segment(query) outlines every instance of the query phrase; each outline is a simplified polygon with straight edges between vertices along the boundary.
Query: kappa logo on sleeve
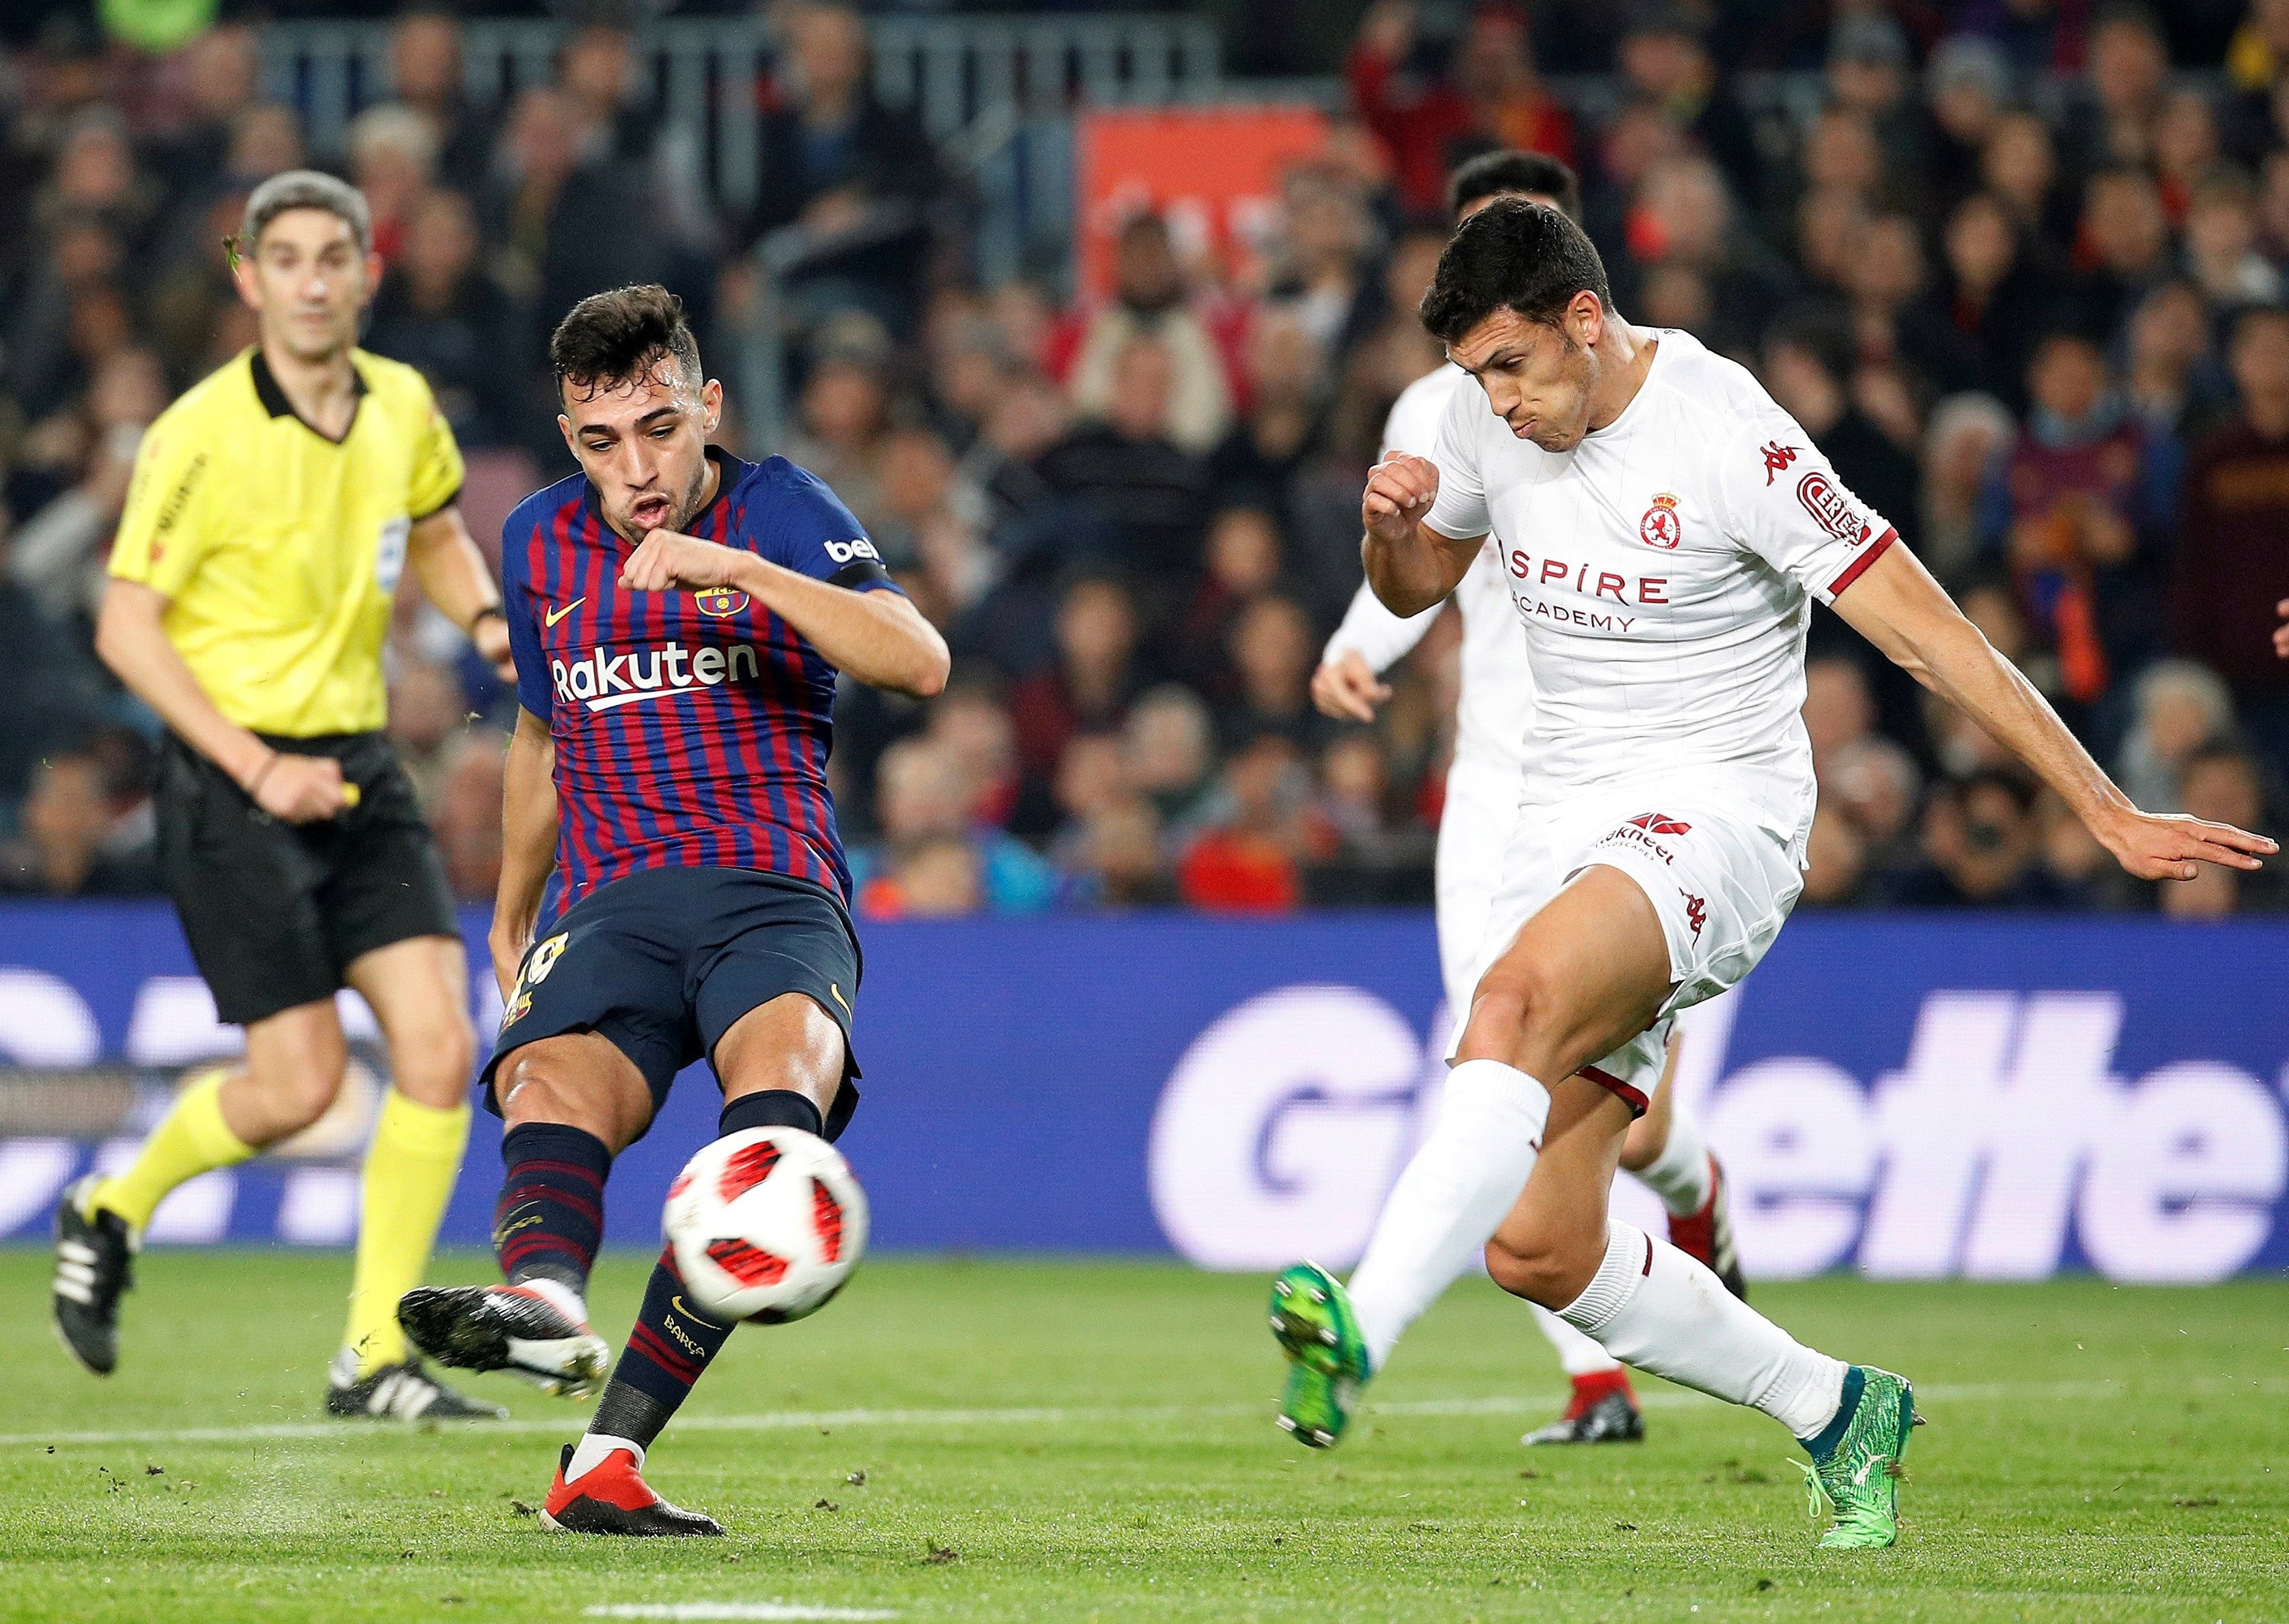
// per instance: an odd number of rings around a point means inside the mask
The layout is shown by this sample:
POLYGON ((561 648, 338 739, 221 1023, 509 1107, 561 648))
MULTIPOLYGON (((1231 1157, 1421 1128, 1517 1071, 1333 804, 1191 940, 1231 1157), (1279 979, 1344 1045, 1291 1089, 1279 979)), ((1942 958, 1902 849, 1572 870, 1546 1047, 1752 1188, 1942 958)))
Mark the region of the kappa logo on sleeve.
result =
POLYGON ((1842 488, 1829 473, 1815 468, 1802 477, 1797 488, 1799 501, 1821 528, 1850 546, 1859 546, 1870 539, 1870 527, 1863 516, 1854 508, 1842 488))
POLYGON ((1798 448, 1794 446, 1783 446, 1775 440, 1767 443, 1761 451, 1767 476, 1767 488, 1772 484, 1777 474, 1787 469, 1793 462, 1798 453, 1798 448))

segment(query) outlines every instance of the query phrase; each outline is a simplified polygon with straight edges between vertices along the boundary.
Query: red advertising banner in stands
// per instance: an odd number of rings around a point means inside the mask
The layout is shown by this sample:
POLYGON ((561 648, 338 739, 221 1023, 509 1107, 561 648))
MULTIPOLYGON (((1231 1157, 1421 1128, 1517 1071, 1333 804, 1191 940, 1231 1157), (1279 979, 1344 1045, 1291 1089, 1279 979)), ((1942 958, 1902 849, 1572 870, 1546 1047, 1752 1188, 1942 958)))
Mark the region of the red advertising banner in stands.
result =
POLYGON ((1189 261, 1206 252, 1232 276, 1243 276, 1252 264, 1279 199, 1280 176, 1290 164, 1323 148, 1329 123, 1318 110, 1298 107, 1237 106, 1218 108, 1095 110, 1081 116, 1077 172, 1081 285, 1087 296, 1102 297, 1110 288, 1113 239, 1121 224, 1144 207, 1155 208, 1168 218, 1180 252, 1189 261))

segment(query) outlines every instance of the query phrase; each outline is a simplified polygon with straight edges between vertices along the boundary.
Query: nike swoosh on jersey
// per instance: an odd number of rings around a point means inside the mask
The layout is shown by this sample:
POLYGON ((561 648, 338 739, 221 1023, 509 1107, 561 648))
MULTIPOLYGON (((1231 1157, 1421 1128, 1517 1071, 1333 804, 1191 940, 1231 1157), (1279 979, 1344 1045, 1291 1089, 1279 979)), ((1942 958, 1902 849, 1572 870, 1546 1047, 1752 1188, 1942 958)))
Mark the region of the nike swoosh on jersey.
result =
POLYGON ((585 596, 558 609, 546 609, 544 612, 546 628, 552 628, 585 602, 585 596))

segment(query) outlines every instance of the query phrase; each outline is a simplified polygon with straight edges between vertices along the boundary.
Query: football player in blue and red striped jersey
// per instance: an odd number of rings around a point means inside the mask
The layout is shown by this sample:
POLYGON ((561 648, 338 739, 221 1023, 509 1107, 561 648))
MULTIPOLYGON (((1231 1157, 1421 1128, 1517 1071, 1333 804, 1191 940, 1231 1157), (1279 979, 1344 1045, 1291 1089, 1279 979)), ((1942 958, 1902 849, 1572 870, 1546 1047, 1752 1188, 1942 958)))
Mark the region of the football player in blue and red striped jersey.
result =
MULTIPOLYGON (((504 529, 502 572, 522 708, 508 758, 503 868, 490 943, 506 1006, 498 1047, 482 1078, 488 1103, 507 1124, 495 1243, 507 1284, 410 1292, 399 1315, 412 1340, 448 1365, 516 1372, 558 1393, 585 1396, 603 1375, 609 1350, 590 1327, 584 1299, 610 1159, 648 1129, 675 1073, 704 1056, 722 1084, 722 1133, 777 1124, 836 1138, 857 1104, 850 1029, 861 962, 848 909, 850 883, 825 778, 837 674, 924 698, 942 689, 949 664, 945 642, 895 585, 857 521, 822 482, 777 456, 749 465, 708 444, 722 407, 675 296, 648 285, 594 295, 575 306, 551 340, 564 434, 583 471, 523 501, 504 529)), ((664 1252, 586 1437, 565 1450, 543 1517, 553 1529, 630 1534, 720 1534, 713 1520, 660 1500, 640 1476, 645 1452, 730 1332, 689 1308, 672 1257, 664 1252)))

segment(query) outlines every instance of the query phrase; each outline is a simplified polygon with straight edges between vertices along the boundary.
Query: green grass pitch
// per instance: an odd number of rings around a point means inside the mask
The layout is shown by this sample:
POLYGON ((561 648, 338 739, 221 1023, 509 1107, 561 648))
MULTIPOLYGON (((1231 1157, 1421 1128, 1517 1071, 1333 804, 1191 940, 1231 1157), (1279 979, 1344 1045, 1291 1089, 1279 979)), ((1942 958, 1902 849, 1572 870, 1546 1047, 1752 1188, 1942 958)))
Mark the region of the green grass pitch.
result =
MULTIPOLYGON (((574 1620, 591 1616, 890 1616, 909 1620, 2253 1620, 2289 1619, 2289 1289, 2276 1280, 2197 1291, 2121 1288, 2084 1280, 2019 1287, 1878 1285, 1842 1279, 1759 1289, 1758 1303, 1814 1344, 1909 1372, 1930 1421, 1910 1452, 1902 1544, 1883 1553, 1815 1553, 1787 1439, 1763 1418, 1645 1381, 1650 1437, 1644 1445, 1527 1452, 1515 1439, 1554 1409, 1563 1383, 1522 1309, 1481 1282, 1456 1290, 1409 1337, 1342 1450, 1308 1455, 1270 1425, 1280 1367, 1262 1323, 1263 1281, 1150 1264, 876 1259, 830 1310, 796 1327, 744 1330, 652 1456, 654 1485, 727 1524, 726 1541, 621 1542, 543 1535, 529 1514, 585 1412, 496 1377, 476 1384, 514 1407, 513 1427, 432 1431, 321 1420, 315 1404, 347 1281, 346 1258, 258 1252, 149 1254, 129 1308, 122 1373, 102 1383, 69 1366, 44 1324, 45 1255, 0 1252, 8 1335, 0 1340, 0 1616, 7 1619, 574 1620)), ((608 1335, 626 1327, 647 1260, 618 1254, 600 1268, 595 1301, 608 1335)), ((467 1253, 442 1261, 436 1278, 483 1279, 490 1261, 467 1253)))

